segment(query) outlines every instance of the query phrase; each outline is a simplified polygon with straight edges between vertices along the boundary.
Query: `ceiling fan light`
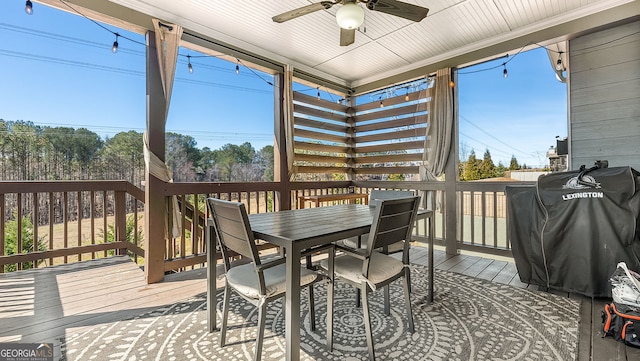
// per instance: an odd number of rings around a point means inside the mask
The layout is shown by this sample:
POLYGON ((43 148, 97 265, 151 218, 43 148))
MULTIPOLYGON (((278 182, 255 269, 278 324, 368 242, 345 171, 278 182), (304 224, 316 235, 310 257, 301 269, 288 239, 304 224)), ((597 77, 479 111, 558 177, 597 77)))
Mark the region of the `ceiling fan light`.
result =
POLYGON ((346 29, 356 29, 363 23, 364 19, 364 10, 359 6, 354 3, 349 3, 340 7, 336 13, 336 19, 337 23, 341 28, 346 29))

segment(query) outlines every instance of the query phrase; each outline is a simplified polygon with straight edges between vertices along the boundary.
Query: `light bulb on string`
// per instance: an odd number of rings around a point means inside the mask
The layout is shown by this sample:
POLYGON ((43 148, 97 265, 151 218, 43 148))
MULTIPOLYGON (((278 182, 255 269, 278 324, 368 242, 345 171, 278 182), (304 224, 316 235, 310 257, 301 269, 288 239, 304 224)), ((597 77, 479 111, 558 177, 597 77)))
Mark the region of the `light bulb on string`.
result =
POLYGON ((383 101, 381 99, 379 103, 380 108, 384 107, 383 101))
POLYGON ((239 66, 239 62, 238 61, 235 68, 235 72, 237 76, 238 75, 240 70, 239 66))
POLYGON ((405 101, 409 101, 410 97, 409 96, 409 89, 408 87, 406 93, 405 97, 405 101))
POLYGON ((113 44, 111 49, 113 53, 116 53, 118 49, 118 42, 119 34, 117 33, 115 33, 116 39, 113 44))
POLYGON ((319 92, 319 87, 317 87, 317 100, 320 100, 321 99, 320 90, 319 92))
POLYGON ((31 1, 29 0, 27 0, 25 4, 25 11, 28 15, 32 15, 33 13, 33 5, 31 1))
POLYGON ((190 55, 187 55, 188 61, 188 69, 189 73, 193 73, 193 69, 192 65, 190 61, 190 55))
POLYGON ((508 72, 506 67, 506 63, 503 63, 503 68, 504 66, 503 73, 503 77, 506 78, 508 77, 508 72))

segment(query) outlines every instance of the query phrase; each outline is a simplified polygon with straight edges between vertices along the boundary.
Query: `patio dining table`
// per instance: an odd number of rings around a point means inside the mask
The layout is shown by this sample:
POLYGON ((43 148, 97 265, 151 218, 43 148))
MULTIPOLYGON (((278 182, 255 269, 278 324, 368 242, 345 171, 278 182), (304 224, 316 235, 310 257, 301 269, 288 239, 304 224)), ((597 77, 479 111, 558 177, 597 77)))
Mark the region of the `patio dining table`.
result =
MULTIPOLYGON (((301 288, 299 283, 301 254, 304 250, 314 247, 328 244, 346 238, 363 235, 369 232, 375 213, 375 207, 355 204, 344 204, 335 206, 312 208, 255 214, 249 215, 249 219, 255 238, 260 239, 284 248, 286 253, 286 271, 287 275, 285 303, 285 316, 286 360, 300 360, 300 320, 301 288)), ((216 267, 209 266, 208 271, 208 292, 207 311, 209 332, 213 332, 216 328, 216 267)), ((429 217, 429 300, 433 301, 433 212, 429 210, 419 210, 417 218, 429 217)), ((214 252, 209 252, 208 257, 209 265, 215 264, 215 258, 214 252)), ((208 249, 215 250, 214 238, 212 235, 208 249)))

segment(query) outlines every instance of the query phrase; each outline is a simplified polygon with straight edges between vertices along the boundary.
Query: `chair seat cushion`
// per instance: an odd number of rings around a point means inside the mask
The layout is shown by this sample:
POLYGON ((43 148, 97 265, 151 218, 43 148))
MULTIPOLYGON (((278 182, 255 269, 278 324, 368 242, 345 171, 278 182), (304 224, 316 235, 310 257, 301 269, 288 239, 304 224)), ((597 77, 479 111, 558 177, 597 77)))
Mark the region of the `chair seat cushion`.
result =
MULTIPOLYGON (((226 280, 230 287, 249 298, 260 299, 260 292, 257 272, 253 263, 250 263, 231 268, 226 275, 226 280)), ((264 296, 270 297, 278 294, 284 293, 286 289, 286 264, 281 264, 264 270, 264 274, 266 293, 264 296)), ((301 267, 301 273, 300 282, 301 286, 305 286, 316 281, 320 275, 315 272, 301 267)))
MULTIPOLYGON (((390 244, 388 247, 388 253, 390 254, 399 252, 403 251, 404 241, 400 241, 390 244)), ((357 249, 357 237, 345 239, 341 241, 344 246, 350 248, 357 249)), ((365 249, 367 248, 366 242, 367 242, 366 238, 363 238, 361 244, 360 248, 365 249)))
MULTIPOLYGON (((371 259, 368 279, 362 273, 362 269, 364 261, 346 254, 336 256, 334 263, 334 269, 335 275, 339 277, 355 283, 368 282, 375 290, 374 286, 398 275, 403 271, 404 265, 401 260, 374 251, 371 256, 371 259)), ((326 259, 321 262, 321 267, 328 269, 328 263, 326 259)))

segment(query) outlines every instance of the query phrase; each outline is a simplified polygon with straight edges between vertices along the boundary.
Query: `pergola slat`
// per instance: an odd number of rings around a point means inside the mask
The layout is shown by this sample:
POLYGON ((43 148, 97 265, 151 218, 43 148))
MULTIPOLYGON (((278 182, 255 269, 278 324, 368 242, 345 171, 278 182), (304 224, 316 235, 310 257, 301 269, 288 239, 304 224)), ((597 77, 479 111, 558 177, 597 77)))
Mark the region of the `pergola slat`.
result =
POLYGON ((416 174, 420 171, 418 166, 410 166, 408 167, 377 167, 355 168, 353 169, 354 173, 359 174, 416 174))
POLYGON ((394 120, 368 124, 364 125, 357 125, 355 129, 358 132, 376 131, 379 130, 396 128, 405 126, 426 124, 428 121, 427 115, 416 116, 403 118, 394 120))
MULTIPOLYGON (((431 88, 428 89, 409 93, 409 100, 406 100, 406 95, 401 95, 386 99, 381 99, 386 107, 387 106, 395 105, 417 100, 431 97, 431 88)), ((379 101, 371 101, 373 102, 365 103, 361 104, 357 106, 358 111, 367 111, 379 108, 379 101)))
POLYGON ((391 143, 378 145, 364 146, 356 146, 356 153, 359 154, 372 153, 386 151, 401 150, 420 149, 424 149, 424 140, 417 141, 397 142, 391 143))
POLYGON ((378 141, 383 141, 387 140, 390 141, 404 138, 421 137, 426 137, 426 127, 420 127, 422 128, 409 129, 405 130, 388 132, 370 135, 362 136, 355 136, 356 143, 362 143, 378 141))
POLYGON ((340 174, 348 172, 350 168, 346 167, 326 167, 306 166, 297 166, 296 168, 297 172, 302 174, 307 173, 315 174, 314 173, 326 174, 330 174, 339 173, 340 174))
POLYGON ((404 162, 421 161, 423 155, 420 153, 406 153, 404 154, 394 154, 374 156, 359 156, 353 159, 356 164, 388 163, 386 162, 404 162))
POLYGON ((427 111, 427 107, 428 103, 417 103, 419 104, 414 104, 396 108, 384 107, 379 111, 362 114, 359 108, 358 112, 355 117, 356 124, 367 121, 386 118, 390 117, 401 116, 405 116, 411 114, 423 112, 427 111))
POLYGON ((349 107, 341 103, 334 102, 330 102, 326 100, 322 99, 317 99, 317 97, 308 95, 300 92, 294 92, 294 101, 320 107, 325 108, 342 113, 348 113, 349 107))
POLYGON ((294 103, 294 113, 303 114, 314 117, 331 120, 336 122, 340 122, 344 123, 346 121, 347 115, 341 113, 329 111, 324 110, 305 106, 306 105, 294 103))
POLYGON ((294 161, 312 162, 321 163, 331 163, 346 164, 350 158, 342 157, 328 156, 309 154, 304 154, 296 153, 294 157, 294 161))
POLYGON ((348 139, 345 134, 345 136, 341 136, 330 134, 318 132, 311 131, 302 129, 297 129, 297 127, 294 131, 294 136, 297 137, 320 140, 335 142, 347 144, 348 139))
POLYGON ((345 146, 330 145, 319 143, 313 143, 296 141, 294 144, 294 148, 298 150, 316 151, 320 152, 333 153, 347 153, 349 150, 349 148, 345 146))
POLYGON ((301 126, 318 129, 319 130, 326 130, 330 131, 346 133, 349 127, 346 124, 342 125, 325 122, 310 119, 295 117, 294 122, 297 126, 301 126))

